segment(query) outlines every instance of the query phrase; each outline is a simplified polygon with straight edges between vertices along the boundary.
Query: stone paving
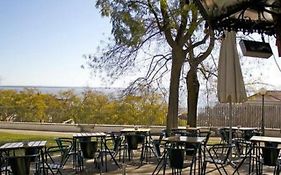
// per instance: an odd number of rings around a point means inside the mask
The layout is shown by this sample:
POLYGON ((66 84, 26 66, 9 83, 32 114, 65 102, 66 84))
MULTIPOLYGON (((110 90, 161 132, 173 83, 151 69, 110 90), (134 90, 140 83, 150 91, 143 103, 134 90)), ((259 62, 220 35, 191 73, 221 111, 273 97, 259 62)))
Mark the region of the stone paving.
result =
MULTIPOLYGON (((151 175, 157 165, 157 162, 155 158, 151 158, 150 157, 149 162, 145 162, 141 165, 139 158, 136 154, 135 156, 137 157, 133 160, 129 161, 125 161, 125 163, 119 162, 121 168, 119 168, 115 165, 113 161, 109 161, 108 164, 108 171, 106 172, 104 166, 102 169, 101 167, 101 172, 97 169, 93 161, 94 160, 87 160, 85 164, 85 168, 84 171, 78 173, 78 174, 83 175, 93 175, 97 174, 112 175, 124 175, 122 174, 131 175, 151 175)), ((245 175, 249 174, 248 171, 248 167, 247 165, 243 165, 240 169, 239 167, 239 173, 234 173, 236 174, 245 175)), ((267 175, 273 174, 273 167, 264 167, 263 174, 265 175, 269 174, 267 175)), ((236 169, 231 166, 232 165, 228 165, 225 167, 227 171, 228 172, 226 173, 231 175, 234 171, 236 169)), ((63 170, 63 174, 75 174, 75 172, 68 166, 69 167, 63 170)), ((216 168, 213 164, 209 164, 207 167, 207 172, 216 168)), ((165 174, 170 175, 172 174, 171 167, 170 169, 168 165, 167 166, 165 174)), ((190 172, 190 168, 187 168, 183 169, 182 174, 189 174, 190 172)), ((219 172, 216 170, 208 173, 206 174, 215 175, 219 175, 219 172)), ((159 175, 163 175, 163 169, 160 170, 159 175)))

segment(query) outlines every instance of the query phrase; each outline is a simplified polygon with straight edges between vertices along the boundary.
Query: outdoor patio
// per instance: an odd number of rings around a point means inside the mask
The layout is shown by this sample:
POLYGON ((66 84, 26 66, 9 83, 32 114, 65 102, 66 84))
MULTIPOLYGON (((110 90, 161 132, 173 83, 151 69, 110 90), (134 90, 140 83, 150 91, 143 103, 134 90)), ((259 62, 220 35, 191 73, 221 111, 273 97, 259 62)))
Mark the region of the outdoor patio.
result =
MULTIPOLYGON (((135 160, 121 164, 121 165, 125 166, 125 170, 121 167, 120 169, 115 166, 113 162, 109 163, 108 172, 103 171, 101 174, 110 175, 119 175, 123 174, 124 170, 127 175, 133 175, 140 174, 151 175, 153 172, 157 164, 156 160, 151 159, 149 163, 145 163, 142 165, 140 165, 139 160, 135 159, 135 160)), ((92 161, 87 161, 85 165, 86 166, 84 171, 77 174, 85 175, 89 175, 100 174, 96 168, 93 166, 94 162, 92 161)), ((239 174, 241 175, 245 175, 249 174, 248 171, 248 166, 243 165, 239 170, 239 174)), ((63 174, 75 174, 75 173, 72 168, 72 164, 68 164, 67 168, 63 171, 63 174)), ((273 168, 271 167, 265 167, 263 173, 264 175, 269 174, 267 175, 273 174, 273 168)), ((228 174, 232 174, 233 173, 235 169, 231 165, 227 165, 226 168, 228 174)), ((207 172, 216 168, 214 164, 207 166, 207 172)), ((167 165, 166 173, 164 174, 170 175, 172 174, 172 170, 167 165)), ((182 170, 182 174, 189 174, 189 168, 182 170)), ((207 174, 218 175, 220 175, 218 171, 214 171, 210 173, 207 174)), ((160 173, 159 171, 159 175, 163 174, 162 170, 160 173)))

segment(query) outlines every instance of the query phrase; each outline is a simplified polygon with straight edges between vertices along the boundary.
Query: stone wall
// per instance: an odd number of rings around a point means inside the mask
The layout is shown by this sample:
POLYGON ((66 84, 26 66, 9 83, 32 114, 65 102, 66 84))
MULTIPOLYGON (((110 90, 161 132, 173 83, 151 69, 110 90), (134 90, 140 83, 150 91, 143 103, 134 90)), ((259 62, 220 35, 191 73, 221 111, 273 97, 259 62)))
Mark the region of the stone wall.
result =
MULTIPOLYGON (((51 123, 47 123, 25 122, 0 122, 0 129, 9 129, 30 130, 42 131, 63 132, 93 132, 97 131, 104 132, 117 132, 121 130, 122 128, 131 127, 135 127, 131 125, 117 125, 95 124, 71 124, 51 123)), ((271 129, 267 128, 265 132, 265 136, 270 136, 281 137, 281 130, 279 129, 271 129)), ((161 132, 162 129, 165 129, 165 126, 149 126, 150 130, 151 128, 151 133, 157 133, 161 132)), ((211 128, 212 132, 212 136, 217 136, 217 128, 211 128)), ((138 126, 141 127, 148 127, 146 126, 138 126)))

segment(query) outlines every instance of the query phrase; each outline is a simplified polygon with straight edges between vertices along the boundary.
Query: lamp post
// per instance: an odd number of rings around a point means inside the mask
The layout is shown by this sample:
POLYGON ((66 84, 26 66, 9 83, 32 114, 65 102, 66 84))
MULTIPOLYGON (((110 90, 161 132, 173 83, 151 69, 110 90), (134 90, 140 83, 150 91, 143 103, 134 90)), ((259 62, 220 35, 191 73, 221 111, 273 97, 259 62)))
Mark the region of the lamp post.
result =
POLYGON ((260 94, 262 97, 262 109, 261 124, 261 128, 262 136, 266 135, 265 134, 265 127, 264 118, 265 114, 264 105, 264 97, 266 93, 267 92, 265 88, 261 88, 259 92, 260 92, 260 94))

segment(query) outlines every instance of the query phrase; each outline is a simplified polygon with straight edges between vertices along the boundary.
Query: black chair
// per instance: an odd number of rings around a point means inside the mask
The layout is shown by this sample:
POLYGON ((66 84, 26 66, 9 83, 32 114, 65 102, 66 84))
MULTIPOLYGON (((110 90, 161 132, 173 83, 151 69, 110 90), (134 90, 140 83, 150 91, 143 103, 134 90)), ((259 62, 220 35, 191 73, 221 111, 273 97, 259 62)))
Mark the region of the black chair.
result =
POLYGON ((229 143, 229 129, 227 128, 220 128, 219 131, 218 131, 221 138, 221 143, 229 143))
POLYGON ((99 152, 98 155, 99 160, 101 160, 101 165, 104 165, 104 158, 105 160, 105 171, 107 171, 108 165, 107 167, 108 161, 108 155, 110 159, 110 161, 113 160, 118 167, 120 167, 119 166, 116 160, 117 155, 119 155, 119 161, 121 161, 121 152, 127 150, 124 148, 126 148, 124 144, 122 144, 122 137, 120 132, 113 132, 109 134, 104 141, 105 141, 105 143, 104 147, 97 152, 99 152))
MULTIPOLYGON (((45 152, 45 155, 47 159, 45 163, 44 162, 44 167, 47 172, 46 173, 50 172, 49 171, 53 174, 62 174, 62 171, 65 165, 71 156, 73 157, 73 167, 77 171, 77 167, 81 172, 83 168, 83 158, 81 155, 81 151, 79 150, 74 151, 73 141, 72 138, 64 138, 60 137, 62 138, 56 138, 55 140, 57 144, 57 146, 53 146, 48 148, 45 152), (74 160, 76 160, 76 162, 74 162, 74 160), (75 159, 74 158, 75 155, 75 159)), ((43 167, 39 168, 42 169, 43 167)))
POLYGON ((77 170, 78 168, 81 171, 83 167, 83 157, 81 157, 81 150, 76 150, 74 149, 73 140, 72 138, 60 137, 58 138, 55 139, 55 140, 57 144, 59 149, 61 152, 62 158, 61 156, 62 165, 64 166, 69 159, 71 157, 72 157, 73 163, 73 168, 77 170), (75 157, 76 159, 76 160, 74 159, 75 157), (77 162, 74 162, 75 161, 77 162))
POLYGON ((121 157, 120 151, 121 153, 121 150, 124 150, 124 145, 122 145, 122 140, 121 133, 117 132, 112 132, 111 134, 110 132, 110 136, 106 139, 106 144, 107 146, 110 141, 112 146, 107 149, 100 150, 100 156, 106 156, 110 154, 111 154, 114 159, 119 153, 119 161, 121 157))
POLYGON ((165 133, 163 130, 160 134, 158 139, 152 140, 152 149, 154 156, 158 159, 156 160, 160 160, 162 155, 161 147, 164 147, 164 145, 161 145, 161 142, 164 137, 165 137, 165 133))
POLYGON ((236 138, 238 139, 234 139, 233 143, 235 147, 233 148, 235 149, 234 153, 235 153, 237 158, 239 159, 242 158, 242 159, 246 157, 249 157, 249 152, 252 146, 251 142, 246 140, 243 138, 236 138))
POLYGON ((0 152, 0 174, 11 174, 11 169, 7 161, 7 154, 6 156, 5 152, 0 152))
POLYGON ((255 129, 252 130, 246 130, 242 132, 242 138, 247 141, 249 141, 252 136, 258 136, 262 134, 255 129))
POLYGON ((218 170, 218 172, 221 174, 219 175, 223 175, 223 174, 220 169, 223 169, 224 174, 228 174, 225 168, 225 167, 228 163, 229 157, 231 153, 232 147, 230 144, 226 144, 222 143, 224 144, 217 144, 213 145, 209 148, 206 149, 207 153, 204 154, 207 154, 205 160, 203 164, 203 170, 204 170, 203 174, 205 174, 218 170), (207 172, 206 171, 207 164, 214 164, 216 168, 207 172))
POLYGON ((202 137, 206 137, 205 142, 204 140, 203 146, 206 147, 210 137, 211 133, 211 131, 209 130, 207 131, 203 131, 199 132, 199 136, 202 137))

